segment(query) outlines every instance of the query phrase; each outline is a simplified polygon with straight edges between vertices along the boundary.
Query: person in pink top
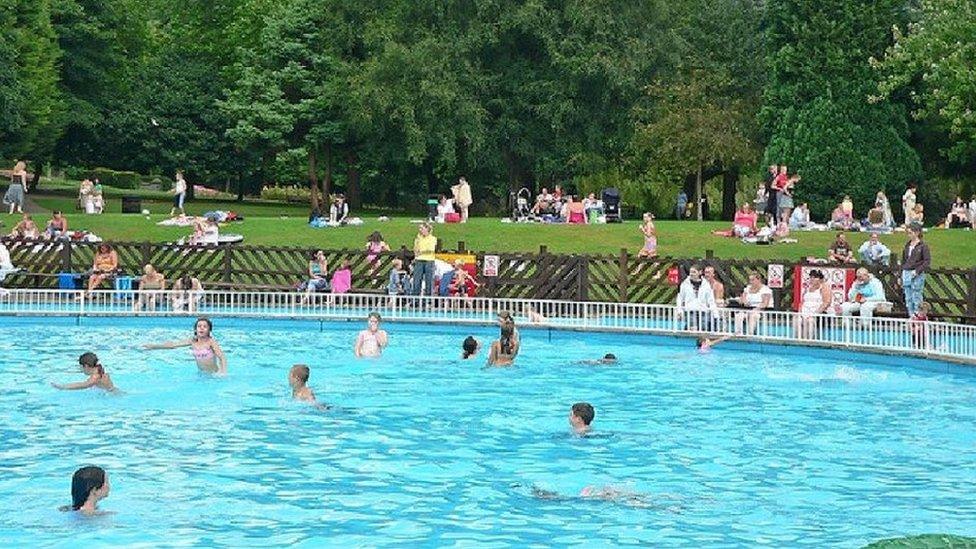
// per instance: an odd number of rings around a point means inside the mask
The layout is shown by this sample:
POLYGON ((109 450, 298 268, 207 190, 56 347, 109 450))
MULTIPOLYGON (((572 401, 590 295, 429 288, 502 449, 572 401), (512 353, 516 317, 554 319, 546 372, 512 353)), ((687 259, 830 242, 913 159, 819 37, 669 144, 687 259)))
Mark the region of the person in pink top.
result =
POLYGON ((742 207, 735 213, 733 225, 733 235, 737 237, 745 237, 754 235, 757 231, 757 215, 749 203, 744 203, 742 207))
POLYGON ((331 280, 332 293, 337 294, 348 293, 351 289, 351 269, 349 261, 345 260, 342 264, 341 268, 335 271, 331 280))

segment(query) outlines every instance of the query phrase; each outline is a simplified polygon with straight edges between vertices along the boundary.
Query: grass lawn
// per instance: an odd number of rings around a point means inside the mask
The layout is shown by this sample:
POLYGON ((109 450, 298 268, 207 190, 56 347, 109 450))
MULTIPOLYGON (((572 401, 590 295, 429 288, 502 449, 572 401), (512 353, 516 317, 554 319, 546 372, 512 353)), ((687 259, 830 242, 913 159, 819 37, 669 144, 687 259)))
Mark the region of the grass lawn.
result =
MULTIPOLYGON (((258 245, 336 248, 362 248, 371 232, 378 229, 392 248, 411 245, 417 229, 408 216, 393 217, 387 222, 378 222, 376 212, 361 213, 365 223, 358 227, 316 229, 307 226, 307 206, 261 201, 235 202, 200 200, 187 203, 187 212, 195 216, 214 209, 234 210, 245 216, 247 220, 222 227, 222 231, 244 234, 245 244, 258 245)), ((635 254, 644 243, 636 221, 606 225, 583 226, 528 224, 504 224, 494 218, 475 218, 465 225, 438 225, 434 231, 447 248, 454 248, 457 241, 464 241, 468 249, 482 251, 537 251, 540 245, 546 245, 552 253, 617 254, 623 247, 635 254)), ((30 197, 42 211, 36 214, 38 224, 43 226, 50 210, 59 209, 65 211, 72 229, 88 229, 107 240, 150 241, 173 241, 188 234, 191 229, 159 226, 155 223, 166 218, 171 204, 164 193, 144 192, 143 207, 152 211, 150 217, 134 214, 120 214, 119 190, 107 191, 106 215, 87 216, 77 211, 71 188, 58 189, 51 193, 46 183, 41 192, 30 197)), ((798 243, 763 246, 745 244, 736 239, 713 236, 711 230, 729 228, 730 222, 658 221, 659 254, 674 257, 702 257, 707 249, 724 258, 759 258, 793 260, 810 256, 823 257, 835 233, 792 233, 798 243)), ((973 267, 976 263, 976 231, 932 229, 925 235, 933 254, 933 263, 938 266, 973 267)), ((904 234, 882 235, 883 242, 900 255, 906 238, 904 234)), ((4 213, 0 217, 7 233, 18 218, 4 213)), ((868 236, 855 233, 847 235, 856 249, 868 236)))

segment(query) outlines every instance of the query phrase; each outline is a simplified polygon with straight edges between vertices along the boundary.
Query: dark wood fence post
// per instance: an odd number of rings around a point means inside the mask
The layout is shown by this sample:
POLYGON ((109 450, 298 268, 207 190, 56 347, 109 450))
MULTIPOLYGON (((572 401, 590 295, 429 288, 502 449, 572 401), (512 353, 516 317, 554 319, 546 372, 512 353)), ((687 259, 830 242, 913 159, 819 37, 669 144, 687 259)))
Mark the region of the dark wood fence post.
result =
POLYGON ((544 297, 541 293, 542 287, 545 281, 543 274, 547 269, 548 257, 547 259, 548 249, 546 245, 540 245, 536 263, 536 269, 533 278, 533 289, 532 298, 536 299, 540 299, 544 297))
POLYGON ((577 278, 578 282, 577 301, 587 301, 588 297, 589 277, 588 279, 589 255, 583 255, 578 258, 577 267, 577 278))
POLYGON ((976 317, 976 268, 974 268, 969 270, 968 275, 967 304, 967 316, 971 319, 976 317))
POLYGON ((464 241, 458 241, 457 246, 457 252, 460 254, 466 253, 466 246, 464 241))
POLYGON ((222 282, 226 284, 231 284, 232 280, 232 255, 233 245, 225 245, 223 252, 223 278, 222 282))
POLYGON ((65 273, 72 273, 72 244, 70 240, 65 240, 62 245, 61 252, 61 271, 65 273))
MULTIPOLYGON (((140 247, 142 262, 143 267, 151 262, 151 243, 147 241, 141 243, 140 247)), ((157 268, 160 266, 156 266, 157 268)))
POLYGON ((618 301, 625 304, 628 300, 629 269, 627 248, 621 248, 621 249, 618 259, 618 301))

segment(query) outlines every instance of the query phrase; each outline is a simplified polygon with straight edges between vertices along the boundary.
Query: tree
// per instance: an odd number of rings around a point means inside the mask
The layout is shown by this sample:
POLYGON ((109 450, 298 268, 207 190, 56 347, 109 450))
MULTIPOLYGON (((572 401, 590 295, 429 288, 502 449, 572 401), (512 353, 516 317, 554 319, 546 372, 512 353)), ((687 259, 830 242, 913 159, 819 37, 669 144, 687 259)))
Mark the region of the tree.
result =
POLYGON ((879 94, 872 98, 876 102, 907 97, 914 108, 913 115, 918 119, 930 122, 948 137, 940 151, 951 160, 963 164, 976 162, 976 40, 976 5, 970 0, 922 0, 916 14, 917 21, 907 26, 907 33, 896 27, 893 44, 889 46, 881 60, 871 59, 873 65, 883 77, 879 85, 879 94))
POLYGON ((893 104, 870 104, 868 95, 876 92, 876 80, 868 62, 870 56, 880 54, 890 42, 889 26, 900 20, 903 0, 770 0, 767 9, 767 31, 769 80, 765 89, 761 120, 769 140, 765 155, 767 163, 786 163, 804 177, 797 189, 797 199, 809 201, 813 215, 826 216, 843 195, 850 194, 856 204, 867 205, 878 190, 900 193, 906 183, 921 176, 919 157, 907 144, 907 124, 904 110, 893 104))

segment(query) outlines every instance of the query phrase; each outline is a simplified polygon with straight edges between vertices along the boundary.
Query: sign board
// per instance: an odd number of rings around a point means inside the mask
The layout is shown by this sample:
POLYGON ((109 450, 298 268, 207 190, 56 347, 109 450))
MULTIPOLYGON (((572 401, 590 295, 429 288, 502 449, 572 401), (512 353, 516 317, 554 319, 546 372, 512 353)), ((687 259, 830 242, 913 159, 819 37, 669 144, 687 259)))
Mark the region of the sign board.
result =
POLYGON ((779 289, 783 288, 784 282, 784 266, 781 264, 769 264, 767 270, 767 286, 772 289, 779 289))
POLYGON ((810 270, 820 270, 824 276, 824 282, 831 291, 832 301, 827 310, 828 313, 839 311, 840 304, 846 301, 847 292, 853 283, 855 276, 855 269, 851 268, 811 266, 795 266, 793 289, 794 294, 793 305, 794 310, 799 310, 803 294, 809 288, 810 270))
POLYGON ((679 286, 679 271, 678 267, 670 267, 667 271, 667 276, 668 284, 672 286, 679 286))
POLYGON ((482 274, 486 277, 494 277, 498 276, 499 262, 499 256, 495 255, 486 255, 483 257, 482 268, 482 274))

